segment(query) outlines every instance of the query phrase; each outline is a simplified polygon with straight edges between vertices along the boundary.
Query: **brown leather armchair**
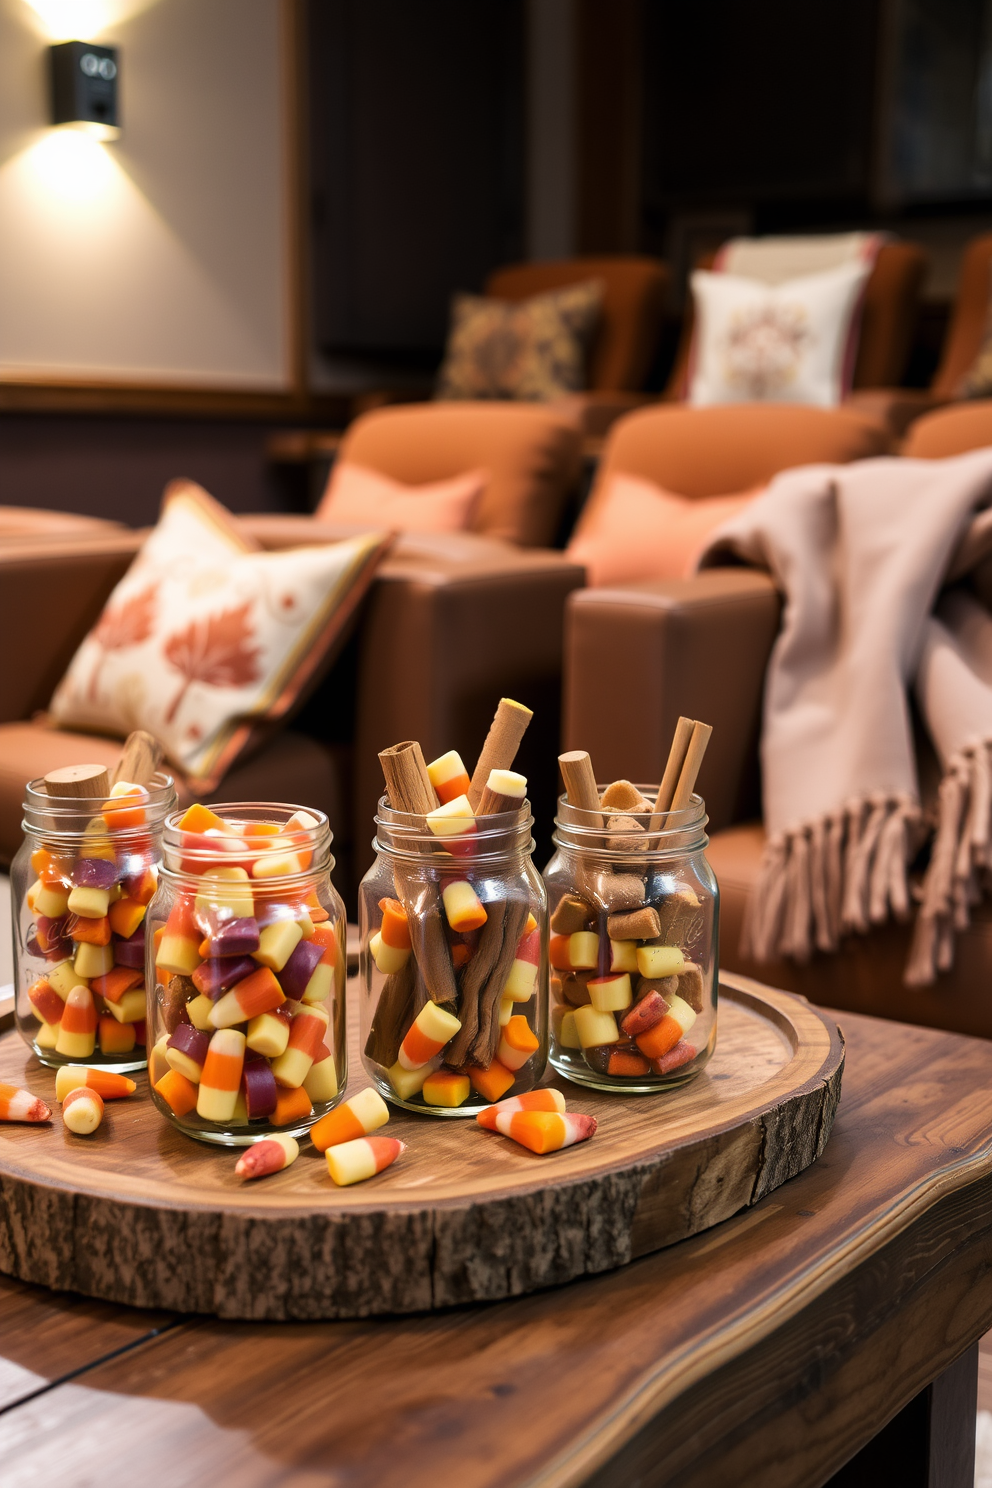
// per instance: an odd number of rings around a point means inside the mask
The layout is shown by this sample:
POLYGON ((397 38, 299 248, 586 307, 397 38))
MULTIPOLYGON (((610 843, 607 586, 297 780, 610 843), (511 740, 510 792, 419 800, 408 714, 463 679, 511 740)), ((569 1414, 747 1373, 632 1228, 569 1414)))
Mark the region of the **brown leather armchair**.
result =
MULTIPOLYGON (((378 572, 348 645, 295 720, 229 772, 212 799, 290 799, 326 810, 335 833, 336 879, 349 904, 372 855, 373 818, 381 784, 377 751, 401 738, 418 737, 429 757, 453 746, 472 759, 481 745, 500 694, 515 696, 535 709, 535 719, 520 755, 540 821, 549 821, 554 798, 563 615, 565 599, 584 579, 583 570, 555 553, 525 552, 498 541, 460 534, 401 538, 378 572)), ((121 741, 54 730, 39 716, 85 632, 136 553, 142 534, 124 530, 87 543, 56 539, 0 547, 0 627, 7 643, 7 662, 0 676, 0 858, 8 863, 20 840, 21 799, 26 780, 64 763, 115 760, 121 741)), ((243 521, 267 549, 338 538, 350 532, 295 517, 244 517, 243 521)))
POLYGON ((913 423, 900 452, 907 457, 920 458, 943 458, 992 445, 992 399, 963 402, 928 413, 913 423))
POLYGON ((474 532, 528 547, 548 546, 555 538, 567 500, 578 483, 581 457, 580 436, 572 423, 543 406, 455 401, 385 407, 366 413, 353 422, 340 442, 336 459, 364 466, 405 484, 415 485, 448 479, 473 469, 487 469, 490 477, 471 524, 474 532))
POLYGON ((15 506, 0 506, 0 542, 36 541, 51 537, 57 538, 71 535, 82 538, 99 537, 111 532, 123 530, 118 522, 67 512, 15 506))
MULTIPOLYGON (((954 969, 929 988, 905 988, 901 982, 909 944, 909 927, 892 924, 846 939, 837 955, 816 955, 806 966, 783 960, 760 965, 742 959, 738 950, 744 906, 756 878, 764 843, 757 750, 765 669, 779 627, 780 597, 767 574, 744 568, 710 570, 690 579, 581 590, 570 597, 566 613, 562 747, 589 749, 600 778, 658 779, 679 713, 705 719, 715 729, 698 784, 709 809, 711 840, 708 856, 721 886, 721 965, 803 994, 815 1002, 992 1038, 992 1007, 987 990, 992 961, 992 904, 978 905, 969 929, 957 935, 954 969)), ((628 417, 613 429, 603 466, 637 473, 689 496, 743 488, 779 468, 816 459, 842 460, 884 452, 884 431, 846 411, 749 408, 675 410, 647 411, 628 417), (815 423, 806 425, 807 453, 799 453, 803 427, 794 414, 815 415, 835 421, 833 453, 827 450, 829 426, 821 423, 819 448, 813 442, 815 423), (751 444, 744 443, 745 416, 751 421, 751 444), (754 415, 765 416, 763 467, 761 425, 754 415), (792 420, 792 439, 785 439, 786 417, 792 420), (775 414, 784 419, 776 437, 775 414)))
MULTIPOLYGON (((898 433, 906 426, 890 422, 898 412, 896 394, 909 393, 907 405, 919 412, 928 404, 920 404, 914 392, 896 387, 905 370, 913 336, 922 286, 929 266, 929 257, 921 245, 905 242, 889 242, 881 246, 865 290, 858 350, 848 402, 852 409, 881 420, 898 433)), ((693 327, 691 301, 688 307, 676 359, 664 396, 671 401, 684 398, 693 327)), ((716 254, 708 254, 699 259, 698 268, 711 269, 716 254)))

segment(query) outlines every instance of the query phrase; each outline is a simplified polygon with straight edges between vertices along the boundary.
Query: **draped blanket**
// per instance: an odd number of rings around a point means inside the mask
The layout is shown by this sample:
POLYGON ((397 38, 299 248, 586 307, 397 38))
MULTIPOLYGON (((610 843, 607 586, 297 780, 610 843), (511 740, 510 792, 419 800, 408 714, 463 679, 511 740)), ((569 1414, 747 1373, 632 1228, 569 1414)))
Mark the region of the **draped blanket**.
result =
POLYGON ((844 934, 917 913, 905 981, 921 986, 952 965, 954 932, 966 925, 992 859, 992 616, 965 583, 947 588, 992 550, 992 449, 945 460, 874 459, 847 466, 808 466, 780 474, 753 504, 718 530, 701 559, 701 567, 739 560, 767 569, 784 595, 784 615, 766 677, 761 754, 767 844, 759 880, 747 909, 742 950, 758 961, 833 951, 844 934), (935 808, 922 811, 910 693, 942 767, 935 808), (929 864, 914 894, 908 866, 930 836, 929 864))

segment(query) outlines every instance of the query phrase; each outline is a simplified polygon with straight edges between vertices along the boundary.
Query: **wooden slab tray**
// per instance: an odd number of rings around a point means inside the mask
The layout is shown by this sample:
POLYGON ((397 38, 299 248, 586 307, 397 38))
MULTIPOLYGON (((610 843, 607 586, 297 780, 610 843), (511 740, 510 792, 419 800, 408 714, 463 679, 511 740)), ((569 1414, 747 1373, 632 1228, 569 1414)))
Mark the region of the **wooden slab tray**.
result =
MULTIPOLYGON (((417 1311, 516 1295, 610 1269, 712 1226, 759 1199, 813 1162, 827 1142, 840 1092, 845 1043, 835 1023, 803 999, 729 975, 721 980, 718 1048, 705 1072, 680 1090, 654 1096, 610 1097, 561 1082, 571 1109, 595 1114, 601 1125, 591 1142, 542 1158, 469 1121, 438 1120, 396 1111, 387 1130, 409 1144, 395 1166, 368 1183, 340 1191, 332 1185, 323 1158, 304 1142, 298 1162, 281 1174, 246 1185, 234 1177, 235 1152, 199 1144, 171 1129, 147 1099, 108 1103, 104 1124, 92 1138, 72 1137, 56 1115, 51 1127, 0 1126, 0 1270, 28 1281, 137 1306, 249 1319, 322 1319, 417 1311)), ((54 1076, 38 1064, 14 1031, 0 1036, 0 1080, 25 1086, 53 1104, 54 1076)), ((353 1044, 350 1094, 367 1083, 353 1044)))

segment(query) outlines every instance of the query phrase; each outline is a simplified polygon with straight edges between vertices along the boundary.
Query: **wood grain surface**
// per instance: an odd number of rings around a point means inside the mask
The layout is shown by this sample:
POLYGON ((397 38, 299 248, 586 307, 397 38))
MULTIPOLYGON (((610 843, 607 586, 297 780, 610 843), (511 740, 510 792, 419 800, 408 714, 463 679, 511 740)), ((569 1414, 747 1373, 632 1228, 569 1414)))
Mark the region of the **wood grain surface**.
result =
MULTIPOLYGON (((403 1318, 303 1324, 254 1324, 195 1319, 0 1414, 0 1461, 4 1488, 78 1488, 157 1473, 172 1488, 430 1488, 449 1482, 464 1488, 661 1488, 816 1488, 992 1325, 992 1043, 843 1014, 848 1053, 843 1096, 831 1140, 819 1161, 751 1210, 710 1231, 608 1274, 514 1300, 403 1318)), ((21 1357, 31 1365, 28 1329, 21 1357)), ((8 1352, 0 1318, 0 1355, 8 1352)))
MULTIPOLYGON (((233 1175, 236 1154, 193 1142, 169 1126, 146 1098, 109 1103, 102 1128, 83 1142, 55 1121, 51 1128, 0 1127, 0 1271, 33 1282, 129 1304, 254 1319, 306 1319, 408 1312, 523 1293, 615 1267, 724 1220, 813 1162, 829 1136, 840 1088, 844 1044, 833 1022, 799 998, 741 984, 723 990, 718 1049, 706 1070, 689 1084, 667 1093, 623 1099, 561 1083, 571 1109, 596 1114, 601 1127, 592 1141, 543 1159, 472 1122, 453 1122, 394 1112, 388 1131, 409 1143, 401 1160, 373 1182, 340 1191, 332 1185, 323 1158, 307 1143, 293 1167, 265 1181, 247 1185, 233 1175)), ((24 1085, 51 1101, 54 1078, 11 1033, 0 1041, 0 1079, 24 1085)), ((367 1080, 356 1057, 351 1093, 367 1080)))

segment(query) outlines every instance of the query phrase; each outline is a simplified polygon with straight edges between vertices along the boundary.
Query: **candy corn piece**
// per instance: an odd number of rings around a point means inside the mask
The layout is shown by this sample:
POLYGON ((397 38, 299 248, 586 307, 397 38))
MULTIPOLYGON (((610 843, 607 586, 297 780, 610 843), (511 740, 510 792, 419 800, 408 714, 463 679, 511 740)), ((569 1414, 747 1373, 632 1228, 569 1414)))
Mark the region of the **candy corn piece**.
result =
POLYGON ((427 765, 427 774, 442 805, 467 793, 470 786, 470 777, 458 752, 451 750, 427 765))
POLYGON ((299 1010, 292 1019, 286 1050, 272 1062, 272 1070, 278 1085, 285 1088, 301 1087, 309 1072, 318 1051, 322 1046, 329 1022, 329 1016, 321 1004, 301 1004, 299 1010))
POLYGON ((144 807, 149 798, 148 792, 144 787, 122 780, 111 787, 110 796, 102 812, 103 818, 107 826, 116 830, 130 830, 144 825, 146 818, 144 807))
POLYGON ((387 945, 382 938, 381 930, 371 936, 369 942, 369 950, 376 968, 385 975, 390 975, 396 973, 404 967, 411 953, 409 948, 398 948, 387 945))
POLYGON ((430 1065, 425 1065, 413 1070, 406 1070, 398 1061, 387 1070, 387 1077, 394 1092, 402 1100, 409 1100, 421 1091, 424 1084, 431 1071, 430 1065))
POLYGON ((78 981, 88 980, 106 975, 114 968, 113 949, 111 945, 96 946, 86 942, 77 944, 74 960, 74 967, 78 981))
POLYGON ((553 1152, 588 1139, 596 1132, 597 1122, 593 1116, 543 1111, 527 1110, 520 1112, 504 1111, 496 1116, 496 1130, 538 1154, 553 1152))
POLYGON ((234 1114, 241 1082, 246 1042, 244 1034, 234 1029, 219 1029, 212 1036, 202 1071, 197 1094, 197 1114, 207 1120, 222 1122, 230 1121, 234 1114))
POLYGON ((465 793, 452 799, 427 814, 425 819, 429 828, 435 836, 446 838, 460 835, 475 829, 475 814, 465 793))
POLYGON ((428 1105, 440 1107, 457 1108, 467 1100, 471 1091, 471 1083, 467 1075, 445 1070, 438 1070, 429 1075, 425 1081, 421 1092, 424 1100, 428 1105))
POLYGON ((540 1046, 540 1042, 523 1015, 514 1015, 503 1030, 497 1053, 498 1060, 509 1070, 515 1071, 520 1069, 532 1056, 540 1046))
POLYGON ((177 1070, 171 1068, 152 1086, 177 1117, 182 1117, 190 1113, 196 1106, 198 1086, 177 1070))
POLYGON ((442 891, 442 898, 448 923, 452 930, 459 932, 467 932, 478 929, 485 924, 488 917, 486 910, 469 881, 465 880, 457 880, 446 884, 442 891))
POLYGON ((633 996, 630 976, 627 971, 603 977, 590 979, 588 985, 591 1006, 598 1012, 618 1012, 629 1008, 633 1000, 633 996))
POLYGON ((330 1147, 326 1153, 329 1175, 337 1186, 347 1186, 371 1178, 393 1163, 405 1149, 405 1144, 397 1139, 382 1137, 363 1137, 330 1147))
POLYGON ((93 1055, 96 1040, 97 1014, 93 996, 88 987, 78 986, 72 989, 67 996, 56 1042, 56 1052, 70 1058, 84 1060, 93 1055))
POLYGON ((668 1000, 668 1010, 665 1016, 654 1026, 636 1037, 637 1048, 650 1060, 659 1059, 675 1047, 696 1021, 696 1012, 680 997, 673 995, 668 1000))
POLYGON ((399 1050, 398 1063, 407 1070, 414 1070, 428 1063, 454 1036, 461 1028, 460 1020, 433 1001, 428 1001, 421 1010, 404 1037, 399 1050))
POLYGON ((409 950, 412 944, 408 917, 405 909, 400 902, 392 898, 384 898, 378 902, 382 915, 380 933, 384 944, 398 950, 409 950))
POLYGON ((637 968, 641 975, 650 979, 662 979, 682 971, 685 964, 684 957, 679 947, 647 945, 638 947, 636 954, 637 968))
POLYGON ((190 976, 200 962, 199 948, 201 937, 195 918, 193 902, 180 897, 172 908, 157 950, 156 963, 160 971, 170 975, 174 974, 190 976))
POLYGON ((597 968, 599 956, 599 935, 592 931, 578 931, 568 935, 551 935, 549 947, 549 956, 552 967, 558 970, 591 970, 597 968))
POLYGON ((236 984, 214 1004, 210 1016, 211 1025, 215 1028, 230 1027, 275 1010, 285 1002, 285 995, 272 970, 263 965, 256 971, 236 984))
POLYGON ((338 1096, 338 1082, 336 1064, 334 1058, 326 1044, 322 1044, 315 1055, 314 1060, 303 1082, 303 1087, 312 1102, 327 1104, 338 1096))
POLYGON ((134 1093, 136 1086, 135 1081, 119 1073, 74 1065, 60 1067, 56 1074, 56 1099, 62 1103, 71 1089, 86 1088, 97 1091, 104 1100, 124 1098, 134 1093))
POLYGON ((534 1111, 556 1112, 562 1115, 565 1111, 565 1098, 558 1090, 546 1087, 506 1099, 479 1112, 476 1118, 479 1125, 490 1130, 498 1130, 497 1119, 501 1114, 534 1111))
POLYGON ((540 962, 541 940, 540 931, 536 928, 522 936, 517 946, 514 959, 501 995, 515 1002, 526 1002, 533 996, 537 982, 538 967, 540 962))
POLYGON ((98 1020, 97 1040, 102 1055, 120 1055, 130 1053, 137 1042, 138 1025, 134 1023, 120 1023, 113 1016, 101 1015, 98 1020))
POLYGON ((368 1086, 321 1118, 312 1128, 310 1134, 314 1146, 322 1152, 331 1147, 349 1143, 353 1140, 367 1135, 389 1121, 389 1108, 376 1090, 368 1086))
POLYGON ((510 1089, 516 1078, 515 1073, 507 1068, 495 1057, 486 1069, 474 1066, 469 1068, 468 1073, 472 1088, 487 1101, 498 1101, 510 1089))
POLYGON ((279 1089, 275 1109, 269 1119, 274 1126, 286 1126, 307 1120, 312 1114, 313 1108, 311 1100, 303 1086, 295 1088, 279 1089))
POLYGON ((250 1146, 240 1157, 235 1168, 236 1176, 249 1179, 260 1178, 279 1171, 291 1165, 299 1155, 299 1146, 295 1138, 289 1135, 275 1134, 250 1146))
POLYGON ((0 1082, 0 1121, 27 1123, 41 1123, 51 1119, 51 1110, 45 1102, 24 1089, 0 1082))
POLYGON ((51 1026, 57 1026, 61 1021, 64 1009, 64 1002, 47 979, 41 978, 34 982, 28 990, 28 997, 37 1016, 45 1023, 51 1026))
POLYGON ((62 1109, 62 1118, 66 1127, 75 1134, 88 1135, 97 1129, 102 1122, 104 1111, 103 1099, 97 1091, 86 1087, 78 1087, 67 1092, 62 1109))

